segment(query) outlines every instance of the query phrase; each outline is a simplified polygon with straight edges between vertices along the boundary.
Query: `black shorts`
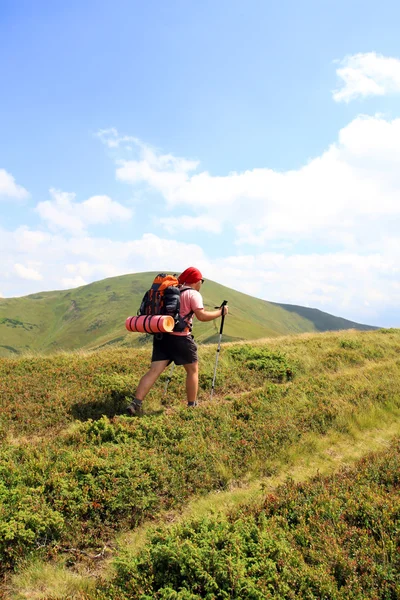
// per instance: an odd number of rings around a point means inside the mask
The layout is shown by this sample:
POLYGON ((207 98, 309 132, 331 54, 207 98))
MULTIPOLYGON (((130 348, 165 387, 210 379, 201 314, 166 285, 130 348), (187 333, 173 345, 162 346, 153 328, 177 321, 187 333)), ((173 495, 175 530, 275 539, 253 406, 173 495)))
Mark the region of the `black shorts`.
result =
POLYGON ((175 362, 176 365, 184 365, 194 363, 198 361, 197 346, 192 335, 178 336, 165 333, 159 339, 158 336, 154 336, 153 345, 152 362, 167 360, 170 362, 175 362))

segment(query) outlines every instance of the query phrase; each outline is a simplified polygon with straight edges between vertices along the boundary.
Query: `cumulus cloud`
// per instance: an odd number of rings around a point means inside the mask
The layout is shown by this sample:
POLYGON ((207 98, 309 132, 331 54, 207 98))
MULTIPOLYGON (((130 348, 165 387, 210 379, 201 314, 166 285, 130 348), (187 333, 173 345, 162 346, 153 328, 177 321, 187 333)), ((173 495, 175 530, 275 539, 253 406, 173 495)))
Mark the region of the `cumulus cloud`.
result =
POLYGON ((295 254, 289 255, 267 252, 238 257, 232 256, 219 260, 211 267, 213 274, 207 277, 222 279, 226 285, 275 302, 315 307, 338 316, 344 316, 352 320, 379 325, 385 325, 380 318, 385 312, 398 310, 400 299, 400 291, 397 286, 400 273, 398 266, 399 255, 391 256, 384 253, 370 253, 363 255, 351 252, 295 254))
POLYGON ((172 154, 163 154, 157 149, 152 147, 136 137, 127 135, 120 134, 117 129, 113 128, 99 130, 96 135, 108 147, 114 149, 134 149, 138 157, 134 160, 124 160, 120 159, 118 162, 119 167, 116 174, 119 180, 134 183, 146 182, 152 177, 156 183, 158 177, 165 178, 177 179, 178 174, 186 175, 185 174, 196 169, 199 163, 198 161, 177 157, 172 154))
MULTIPOLYGON (((305 240, 348 247, 365 243, 365 238, 375 241, 380 224, 399 216, 400 171, 398 167, 400 155, 400 119, 386 120, 381 117, 359 116, 340 131, 338 138, 322 155, 313 159, 297 170, 277 172, 268 168, 229 173, 225 176, 214 176, 207 172, 192 172, 198 167, 197 163, 165 155, 155 155, 152 150, 139 161, 126 161, 116 167, 117 178, 135 186, 144 184, 163 197, 169 209, 187 207, 196 214, 191 217, 179 217, 177 222, 187 229, 196 227, 206 231, 217 231, 217 224, 236 228, 236 243, 263 247, 274 242, 295 244, 305 240)), ((160 221, 170 233, 175 231, 174 218, 168 216, 160 221)))
POLYGON ((236 231, 237 256, 227 256, 215 261, 203 260, 208 277, 230 286, 243 291, 276 301, 316 306, 351 319, 369 322, 386 306, 394 311, 400 300, 398 287, 400 252, 398 233, 400 222, 400 172, 398 168, 400 156, 400 119, 389 120, 379 116, 360 115, 340 131, 337 139, 321 155, 311 159, 299 169, 277 172, 267 167, 215 176, 206 171, 201 171, 197 162, 159 152, 140 143, 140 155, 137 160, 118 161, 116 165, 117 178, 138 188, 157 192, 164 201, 166 209, 179 215, 156 219, 171 234, 187 231, 223 233, 227 229, 236 231), (279 254, 272 253, 273 249, 281 249, 279 254), (183 210, 194 214, 182 215, 183 210))
POLYGON ((174 234, 183 231, 195 231, 200 230, 212 233, 221 233, 221 225, 216 219, 209 217, 194 217, 185 215, 187 216, 159 218, 158 223, 162 225, 168 233, 174 234))
POLYGON ((80 276, 77 276, 73 278, 61 278, 61 283, 63 288, 65 288, 69 289, 83 286, 89 283, 80 276))
POLYGON ((146 184, 150 187, 163 194, 166 199, 172 204, 174 204, 177 191, 183 189, 186 185, 190 184, 190 172, 196 169, 198 165, 198 161, 191 161, 168 154, 162 155, 149 148, 145 148, 141 153, 141 160, 119 160, 116 175, 118 180, 134 184, 146 184))
POLYGON ((282 253, 267 252, 221 258, 209 265, 206 277, 217 280, 230 287, 270 301, 312 307, 317 307, 326 312, 360 322, 384 325, 381 315, 388 311, 397 311, 400 304, 400 287, 398 283, 400 276, 399 261, 400 255, 392 256, 382 253, 360 255, 356 253, 344 252, 319 254, 315 253, 286 255, 282 253))
POLYGON ((25 188, 21 186, 16 183, 14 177, 4 169, 0 169, 0 199, 5 198, 27 199, 29 196, 29 192, 25 188))
POLYGON ((50 194, 53 200, 41 202, 37 205, 36 209, 42 219, 51 227, 63 230, 68 231, 74 234, 83 234, 88 226, 94 225, 105 224, 116 220, 122 221, 131 219, 133 214, 132 210, 104 195, 93 196, 81 203, 75 201, 76 194, 64 192, 55 189, 51 189, 50 194))
POLYGON ((133 143, 135 145, 141 144, 139 139, 132 136, 122 135, 119 134, 116 128, 110 128, 106 129, 101 129, 95 134, 101 141, 104 144, 111 149, 117 149, 123 146, 128 146, 129 149, 133 143))
MULTIPOLYGON (((110 262, 103 261, 103 262, 95 261, 97 262, 79 261, 76 263, 72 263, 66 264, 65 269, 67 273, 74 275, 77 281, 92 281, 98 273, 101 273, 102 278, 111 277, 119 275, 120 273, 119 264, 115 265, 110 262)), ((71 287, 75 287, 73 284, 71 287)))
POLYGON ((202 269, 209 263, 202 248, 196 244, 167 239, 149 233, 129 241, 123 241, 86 236, 73 236, 69 232, 42 234, 42 232, 24 227, 11 232, 0 228, 0 254, 3 258, 0 279, 2 292, 7 296, 18 296, 41 291, 63 289, 79 286, 101 279, 136 272, 163 270, 182 270, 187 267, 188 258, 202 269), (30 279, 29 286, 20 278, 30 279), (37 269, 40 264, 40 275, 37 269))
POLYGON ((36 269, 30 266, 28 267, 18 263, 15 263, 14 268, 16 273, 20 278, 28 280, 41 281, 43 278, 42 274, 36 269))
POLYGON ((336 73, 341 80, 341 87, 333 92, 334 101, 347 103, 355 99, 370 96, 382 96, 387 94, 400 92, 400 60, 396 58, 382 56, 373 52, 367 53, 360 53, 347 57, 339 63, 336 73))
POLYGON ((32 230, 25 226, 21 226, 12 234, 19 252, 23 253, 36 252, 42 247, 47 246, 53 241, 51 234, 41 231, 32 230))

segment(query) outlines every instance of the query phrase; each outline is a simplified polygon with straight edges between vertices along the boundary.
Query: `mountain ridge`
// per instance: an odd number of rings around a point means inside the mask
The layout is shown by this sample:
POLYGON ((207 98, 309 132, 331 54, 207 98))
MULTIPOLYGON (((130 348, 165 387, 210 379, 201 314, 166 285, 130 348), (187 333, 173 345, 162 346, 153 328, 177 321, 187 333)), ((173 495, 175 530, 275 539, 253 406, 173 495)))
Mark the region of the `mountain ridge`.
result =
MULTIPOLYGON (((77 288, 66 290, 40 292, 17 298, 0 298, 0 356, 9 356, 33 352, 48 354, 56 351, 85 349, 92 350, 110 345, 119 345, 136 347, 151 341, 151 336, 129 333, 125 328, 125 318, 136 314, 143 295, 150 286, 157 272, 142 272, 103 279, 77 288)), ((289 334, 308 332, 336 331, 342 329, 373 330, 379 328, 343 319, 316 309, 266 301, 224 286, 208 279, 202 289, 205 307, 213 309, 225 299, 229 301, 230 313, 225 321, 223 341, 250 340, 289 334)), ((195 320, 193 332, 197 341, 201 343, 211 343, 218 339, 219 320, 201 324, 195 320)))

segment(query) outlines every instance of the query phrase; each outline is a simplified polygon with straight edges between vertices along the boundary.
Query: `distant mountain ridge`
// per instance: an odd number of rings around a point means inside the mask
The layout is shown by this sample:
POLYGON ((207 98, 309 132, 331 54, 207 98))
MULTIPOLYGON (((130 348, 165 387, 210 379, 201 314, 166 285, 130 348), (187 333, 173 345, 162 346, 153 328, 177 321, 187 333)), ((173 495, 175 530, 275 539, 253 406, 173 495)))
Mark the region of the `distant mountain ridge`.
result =
MULTIPOLYGON (((96 349, 109 345, 138 346, 150 342, 150 336, 130 333, 125 329, 125 318, 136 314, 143 295, 150 286, 157 272, 146 272, 104 279, 81 287, 68 290, 38 293, 19 298, 0 299, 0 356, 9 356, 29 352, 50 353, 63 350, 96 349)), ((335 331, 343 329, 372 330, 379 328, 350 321, 312 308, 269 302, 242 293, 212 281, 207 280, 202 289, 205 308, 213 308, 220 305, 223 300, 228 300, 230 312, 225 322, 223 341, 250 340, 297 333, 321 331, 335 331)), ((219 324, 219 320, 206 323, 194 322, 194 334, 199 343, 209 343, 218 340, 219 324)))

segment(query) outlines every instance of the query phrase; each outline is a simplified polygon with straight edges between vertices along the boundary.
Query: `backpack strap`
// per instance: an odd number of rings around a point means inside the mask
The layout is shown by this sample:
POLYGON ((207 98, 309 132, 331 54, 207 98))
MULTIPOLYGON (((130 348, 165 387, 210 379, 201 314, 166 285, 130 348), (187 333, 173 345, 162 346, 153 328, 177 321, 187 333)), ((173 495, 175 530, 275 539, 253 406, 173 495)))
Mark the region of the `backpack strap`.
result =
MULTIPOLYGON (((189 313, 184 316, 179 315, 179 319, 178 322, 183 331, 184 329, 189 328, 189 332, 190 331, 192 330, 192 326, 188 322, 192 317, 194 313, 195 312, 191 311, 189 313)), ((194 289, 189 286, 179 286, 179 289, 181 294, 186 291, 194 289)))
MULTIPOLYGON (((180 289, 180 291, 181 293, 185 291, 191 290, 194 289, 189 286, 182 286, 180 289)), ((190 311, 188 314, 183 317, 181 317, 185 320, 192 317, 194 313, 193 311, 190 311)))

